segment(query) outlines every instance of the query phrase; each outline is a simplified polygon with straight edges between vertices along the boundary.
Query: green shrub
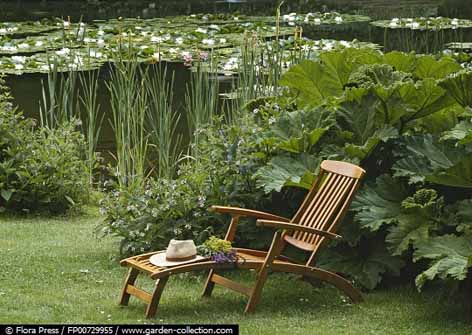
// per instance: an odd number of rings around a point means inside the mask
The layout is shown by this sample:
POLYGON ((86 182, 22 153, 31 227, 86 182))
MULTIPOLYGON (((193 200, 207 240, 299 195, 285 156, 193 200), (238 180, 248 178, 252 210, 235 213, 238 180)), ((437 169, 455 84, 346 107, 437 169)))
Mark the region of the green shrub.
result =
MULTIPOLYGON (((267 200, 263 193, 256 187, 253 175, 264 159, 252 154, 258 151, 255 140, 259 130, 251 115, 236 126, 210 127, 199 130, 198 159, 190 158, 180 165, 177 177, 172 180, 161 178, 149 178, 145 189, 133 187, 120 188, 117 182, 106 182, 108 191, 100 203, 102 212, 106 217, 103 233, 122 237, 121 253, 128 254, 153 249, 165 248, 171 238, 194 239, 198 244, 203 242, 212 234, 222 236, 229 220, 207 210, 212 205, 226 205, 245 206, 253 208, 267 208, 267 200)), ((258 240, 264 243, 254 225, 241 222, 239 235, 241 243, 258 240)))
POLYGON ((73 122, 64 124, 55 129, 43 128, 35 129, 33 121, 25 118, 13 108, 7 93, 4 87, 0 97, 0 208, 15 211, 31 212, 46 211, 54 213, 63 213, 71 208, 78 208, 87 201, 89 190, 87 175, 87 166, 85 158, 85 142, 83 136, 75 130, 77 123, 73 122))

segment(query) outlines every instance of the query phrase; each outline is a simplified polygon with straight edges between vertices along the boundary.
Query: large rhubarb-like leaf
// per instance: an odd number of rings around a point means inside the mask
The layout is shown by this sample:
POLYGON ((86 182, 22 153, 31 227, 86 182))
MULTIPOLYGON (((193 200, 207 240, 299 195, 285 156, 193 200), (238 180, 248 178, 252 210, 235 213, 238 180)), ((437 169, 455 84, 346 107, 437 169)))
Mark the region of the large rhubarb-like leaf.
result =
POLYGON ((438 84, 447 91, 449 95, 455 99, 461 106, 466 107, 472 107, 472 71, 468 70, 464 70, 457 73, 452 74, 445 79, 441 80, 438 84))
POLYGON ((292 88, 297 94, 299 105, 304 106, 308 105, 313 106, 319 106, 328 99, 341 96, 353 70, 363 64, 367 64, 381 61, 381 56, 377 51, 364 49, 348 48, 340 52, 327 52, 321 54, 319 61, 306 60, 294 66, 284 74, 280 81, 280 85, 292 88))
POLYGON ((256 176, 258 186, 263 187, 266 193, 268 193, 275 190, 279 192, 284 186, 294 186, 309 189, 313 183, 316 176, 318 167, 321 162, 319 159, 311 155, 303 154, 295 158, 290 156, 276 156, 272 158, 268 165, 261 168, 257 171, 256 176))
POLYGON ((472 265, 472 236, 464 235, 465 236, 445 235, 425 240, 416 244, 416 250, 414 254, 414 261, 425 259, 431 261, 430 266, 427 270, 418 275, 416 279, 416 285, 420 290, 427 281, 439 278, 444 280, 448 278, 459 280, 464 280, 467 276, 468 271, 472 265))
POLYGON ((386 240, 389 244, 389 249, 395 255, 400 255, 407 251, 411 245, 429 238, 430 232, 436 228, 439 222, 439 218, 443 207, 443 199, 439 198, 436 191, 428 189, 421 189, 412 196, 405 199, 402 203, 402 210, 397 219, 398 223, 390 227, 386 240))
POLYGON ((283 112, 274 124, 270 128, 268 135, 271 141, 275 142, 278 148, 290 152, 297 153, 306 152, 321 139, 325 132, 335 124, 335 118, 333 113, 323 109, 316 108, 290 112, 283 112))
POLYGON ((429 55, 425 55, 417 57, 416 67, 414 73, 415 76, 420 79, 430 78, 435 79, 440 79, 445 77, 453 73, 460 71, 462 68, 459 63, 452 58, 447 56, 443 57, 438 60, 433 56, 429 55))
POLYGON ((399 215, 402 209, 401 203, 408 195, 407 191, 401 182, 387 175, 382 175, 375 180, 375 185, 365 185, 355 198, 351 206, 351 210, 355 211, 355 221, 359 222, 362 227, 376 232, 382 225, 396 223, 399 215))
POLYGON ((394 175, 400 177, 408 177, 411 183, 416 183, 425 181, 438 184, 456 187, 472 188, 472 157, 465 149, 456 147, 447 143, 439 143, 432 138, 430 134, 419 136, 408 136, 403 139, 404 144, 397 149, 397 155, 404 157, 397 161, 393 167, 394 175))
POLYGON ((368 289, 373 289, 379 284, 382 279, 382 275, 388 273, 394 275, 399 275, 400 269, 404 266, 404 262, 399 257, 393 256, 386 250, 384 244, 373 241, 373 243, 368 243, 368 247, 363 249, 346 247, 347 248, 325 249, 321 252, 316 265, 321 268, 347 275, 360 285, 368 289))

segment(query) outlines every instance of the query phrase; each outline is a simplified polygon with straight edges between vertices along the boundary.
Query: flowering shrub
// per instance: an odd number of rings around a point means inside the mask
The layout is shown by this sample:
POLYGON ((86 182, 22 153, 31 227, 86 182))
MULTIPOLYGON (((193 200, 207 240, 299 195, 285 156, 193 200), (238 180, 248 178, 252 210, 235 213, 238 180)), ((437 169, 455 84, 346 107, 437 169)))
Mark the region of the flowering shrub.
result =
MULTIPOLYGON (((250 115, 237 126, 209 127, 197 130, 199 138, 198 146, 191 151, 197 153, 198 159, 190 159, 180 165, 176 178, 172 180, 160 178, 149 178, 145 189, 127 188, 121 189, 113 182, 106 182, 106 195, 100 202, 102 214, 106 216, 103 233, 118 236, 122 239, 121 253, 127 254, 165 247, 171 238, 184 239, 194 239, 198 244, 204 241, 211 235, 223 235, 228 219, 207 210, 212 205, 222 205, 245 206, 252 208, 267 207, 265 194, 255 186, 254 172, 265 160, 256 141, 252 141, 260 131, 260 127, 255 124, 253 115, 250 115)), ((241 243, 260 240, 259 232, 253 223, 245 225, 243 221, 239 228, 241 243)))
POLYGON ((76 123, 65 124, 57 129, 52 130, 47 128, 34 129, 32 120, 26 119, 13 108, 5 91, 0 97, 0 209, 6 209, 16 211, 46 211, 60 213, 64 212, 72 207, 80 207, 87 199, 89 191, 87 169, 85 158, 85 142, 83 136, 75 130, 76 123))

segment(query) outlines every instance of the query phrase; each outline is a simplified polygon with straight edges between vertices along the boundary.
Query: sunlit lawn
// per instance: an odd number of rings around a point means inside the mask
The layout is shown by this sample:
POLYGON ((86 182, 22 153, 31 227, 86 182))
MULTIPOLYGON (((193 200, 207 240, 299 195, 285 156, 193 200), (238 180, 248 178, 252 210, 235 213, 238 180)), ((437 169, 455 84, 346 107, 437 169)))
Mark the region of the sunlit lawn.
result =
MULTIPOLYGON (((117 257, 118 241, 111 238, 97 239, 93 232, 100 218, 91 215, 75 218, 13 218, 0 215, 0 323, 126 323, 130 324, 150 322, 144 318, 144 304, 132 298, 128 307, 119 307, 117 303, 125 270, 119 266, 117 257)), ((238 323, 242 334, 450 334, 472 334, 472 322, 467 320, 464 308, 429 292, 423 295, 408 287, 377 291, 365 295, 365 304, 351 305, 334 289, 327 287, 314 288, 295 277, 278 274, 271 276, 264 290, 262 301, 254 315, 243 315, 245 298, 217 287, 212 299, 202 299, 200 295, 203 284, 203 276, 188 276, 171 279, 164 293, 157 317, 152 322, 160 323, 238 323)), ((234 274, 240 281, 248 281, 252 275, 234 274)), ((149 286, 152 282, 145 282, 145 286, 149 286)))

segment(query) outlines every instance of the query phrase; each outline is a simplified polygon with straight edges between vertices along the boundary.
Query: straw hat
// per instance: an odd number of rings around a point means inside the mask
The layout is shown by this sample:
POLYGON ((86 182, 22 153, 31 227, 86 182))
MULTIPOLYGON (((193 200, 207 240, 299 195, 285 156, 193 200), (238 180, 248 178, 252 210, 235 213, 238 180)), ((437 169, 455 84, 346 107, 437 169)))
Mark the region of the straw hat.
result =
POLYGON ((197 254, 196 247, 193 240, 176 240, 172 239, 169 244, 166 250, 156 254, 150 257, 150 262, 154 265, 161 267, 168 267, 190 263, 204 259, 204 257, 197 254))

